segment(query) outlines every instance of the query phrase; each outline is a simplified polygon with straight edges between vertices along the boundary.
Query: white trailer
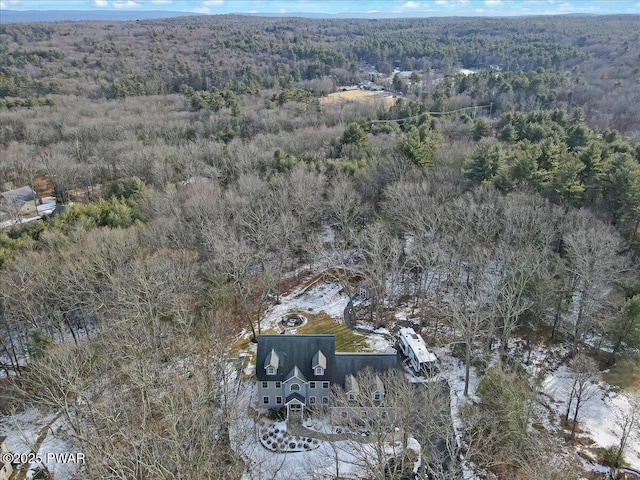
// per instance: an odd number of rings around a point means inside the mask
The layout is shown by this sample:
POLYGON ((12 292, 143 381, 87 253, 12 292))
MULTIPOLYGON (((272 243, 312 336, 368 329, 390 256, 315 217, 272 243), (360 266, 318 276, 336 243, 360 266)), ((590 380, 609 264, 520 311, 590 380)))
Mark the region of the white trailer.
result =
POLYGON ((433 353, 429 352, 422 337, 417 334, 412 328, 401 328, 399 334, 399 346, 401 351, 407 358, 407 362, 414 371, 419 374, 425 374, 429 376, 437 375, 439 371, 436 357, 433 353))

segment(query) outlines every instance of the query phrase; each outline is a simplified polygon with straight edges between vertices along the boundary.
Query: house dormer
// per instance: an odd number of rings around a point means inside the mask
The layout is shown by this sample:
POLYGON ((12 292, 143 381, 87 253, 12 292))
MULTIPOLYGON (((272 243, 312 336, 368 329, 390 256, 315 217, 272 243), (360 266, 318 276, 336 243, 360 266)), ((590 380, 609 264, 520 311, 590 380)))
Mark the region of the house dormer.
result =
POLYGON ((372 387, 373 391, 372 393, 374 402, 381 402, 383 399, 385 393, 384 384, 380 377, 377 375, 375 375, 372 387))
POLYGON ((354 375, 349 374, 345 378, 345 390, 347 394, 347 399, 350 401, 354 401, 359 394, 360 390, 359 385, 354 375))
POLYGON ((278 368, 280 359, 274 349, 272 349, 265 359, 265 363, 264 367, 267 375, 276 375, 278 368))
POLYGON ((312 362, 312 368, 315 376, 323 376, 327 367, 326 357, 319 349, 313 357, 312 362))

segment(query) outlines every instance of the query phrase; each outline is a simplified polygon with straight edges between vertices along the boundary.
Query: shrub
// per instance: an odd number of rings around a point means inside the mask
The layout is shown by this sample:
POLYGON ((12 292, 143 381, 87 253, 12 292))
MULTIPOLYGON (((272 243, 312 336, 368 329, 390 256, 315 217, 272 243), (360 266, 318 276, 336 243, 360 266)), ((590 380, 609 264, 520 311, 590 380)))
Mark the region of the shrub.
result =
POLYGON ((283 406, 278 408, 272 408, 267 411, 265 415, 268 418, 275 421, 282 421, 286 419, 286 410, 283 406))
POLYGON ((627 465, 623 458, 618 456, 618 446, 611 446, 606 448, 602 454, 602 458, 601 463, 604 465, 616 468, 621 467, 627 465))
POLYGON ((112 198, 111 200, 100 199, 99 201, 88 204, 77 204, 65 210, 56 220, 56 224, 61 226, 66 225, 73 225, 77 223, 82 223, 87 228, 104 226, 114 228, 118 227, 123 228, 129 227, 137 221, 137 216, 132 205, 123 199, 112 198))

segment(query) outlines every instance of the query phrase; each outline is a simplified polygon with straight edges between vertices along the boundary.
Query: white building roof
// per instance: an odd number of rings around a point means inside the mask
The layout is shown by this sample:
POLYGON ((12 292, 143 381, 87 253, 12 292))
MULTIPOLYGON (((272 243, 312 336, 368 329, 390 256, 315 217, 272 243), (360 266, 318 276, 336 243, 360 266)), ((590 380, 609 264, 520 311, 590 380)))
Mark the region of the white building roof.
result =
POLYGON ((419 363, 430 362, 436 362, 437 358, 433 353, 429 352, 423 339, 421 336, 417 335, 413 329, 404 327, 400 329, 400 336, 411 349, 414 353, 416 359, 419 363))

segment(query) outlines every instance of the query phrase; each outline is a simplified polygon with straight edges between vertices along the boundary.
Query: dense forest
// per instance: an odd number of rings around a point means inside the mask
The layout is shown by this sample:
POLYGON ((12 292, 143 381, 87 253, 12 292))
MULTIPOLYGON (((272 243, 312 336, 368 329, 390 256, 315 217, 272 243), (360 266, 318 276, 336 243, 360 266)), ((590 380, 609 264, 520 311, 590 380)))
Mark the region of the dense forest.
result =
MULTIPOLYGON (((52 195, 65 210, 57 216, 0 229, 0 409, 7 414, 28 405, 53 412, 65 421, 66 437, 90 459, 76 478, 235 478, 256 474, 238 444, 236 422, 248 408, 227 389, 225 360, 242 331, 259 335, 264 315, 302 272, 324 268, 357 271, 373 294, 365 319, 376 327, 393 328, 395 309, 410 307, 429 346, 444 348, 465 367, 464 396, 474 396, 461 410, 454 461, 472 467, 480 478, 565 479, 587 475, 571 453, 578 444, 581 396, 606 368, 637 360, 640 337, 640 16, 499 19, 323 20, 221 16, 139 21, 0 25, 0 192, 31 185, 39 196, 52 195), (567 368, 575 380, 563 424, 550 427, 538 376, 526 370, 541 345, 561 354, 553 366, 567 368), (369 83, 386 88, 378 100, 335 100, 340 87, 369 83), (471 368, 480 380, 474 392, 469 390, 471 368)), ((624 465, 625 443, 638 430, 639 405, 629 432, 611 449, 597 451, 598 463, 624 465)), ((640 383, 637 364, 617 387, 632 393, 640 383)), ((427 478, 458 478, 454 469, 432 469, 427 478)))

